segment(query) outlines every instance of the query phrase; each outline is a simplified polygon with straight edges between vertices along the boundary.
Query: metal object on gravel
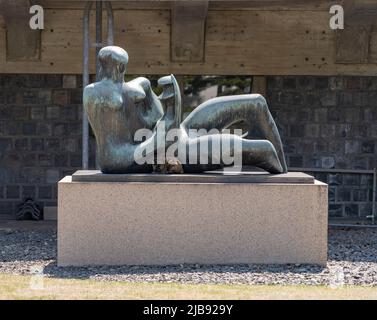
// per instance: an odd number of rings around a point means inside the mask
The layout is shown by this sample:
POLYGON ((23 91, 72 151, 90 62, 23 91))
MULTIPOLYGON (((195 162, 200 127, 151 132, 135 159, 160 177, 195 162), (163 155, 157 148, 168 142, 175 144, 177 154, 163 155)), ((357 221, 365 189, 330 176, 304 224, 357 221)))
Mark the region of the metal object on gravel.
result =
POLYGON ((19 220, 31 219, 34 220, 41 220, 42 218, 42 211, 32 198, 28 198, 26 199, 25 199, 23 203, 19 205, 19 206, 16 213, 16 219, 19 220))

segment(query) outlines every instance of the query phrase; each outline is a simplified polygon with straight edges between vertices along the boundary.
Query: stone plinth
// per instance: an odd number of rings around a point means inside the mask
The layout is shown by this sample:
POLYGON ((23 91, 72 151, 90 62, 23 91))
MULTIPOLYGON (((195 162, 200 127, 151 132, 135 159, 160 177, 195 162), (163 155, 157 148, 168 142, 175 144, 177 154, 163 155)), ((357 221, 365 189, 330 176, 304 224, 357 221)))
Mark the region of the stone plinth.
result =
MULTIPOLYGON (((110 181, 97 172, 93 172, 97 179, 77 181, 78 174, 91 175, 87 172, 79 172, 72 177, 68 176, 59 182, 58 193, 58 264, 62 266, 71 265, 77 266, 90 265, 156 265, 190 263, 209 264, 260 263, 309 263, 325 265, 327 257, 327 185, 315 180, 310 183, 280 178, 282 183, 270 182, 251 182, 245 178, 240 182, 229 182, 227 175, 221 183, 221 175, 213 183, 195 182, 194 175, 185 182, 177 182, 176 178, 165 175, 163 182, 155 182, 156 176, 147 175, 141 180, 133 181, 132 175, 118 175, 117 181, 110 181)), ((249 179, 253 180, 254 174, 249 174, 249 179)), ((302 173, 299 178, 306 178, 302 173)))

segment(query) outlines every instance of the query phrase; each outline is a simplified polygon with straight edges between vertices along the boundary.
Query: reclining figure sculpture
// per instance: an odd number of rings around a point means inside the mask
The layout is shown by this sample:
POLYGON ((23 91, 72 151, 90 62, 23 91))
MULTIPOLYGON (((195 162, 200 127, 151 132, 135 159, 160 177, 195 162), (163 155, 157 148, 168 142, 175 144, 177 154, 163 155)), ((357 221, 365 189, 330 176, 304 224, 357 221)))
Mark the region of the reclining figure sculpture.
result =
POLYGON ((248 94, 213 98, 199 105, 181 123, 181 98, 178 85, 173 75, 162 77, 158 82, 163 88, 163 93, 158 97, 153 91, 148 79, 140 77, 128 82, 124 81, 128 59, 128 53, 120 47, 110 46, 101 49, 98 57, 100 64, 99 81, 86 86, 83 93, 84 107, 96 138, 100 168, 103 173, 138 173, 153 172, 154 166, 149 162, 140 164, 138 157, 145 152, 156 161, 158 148, 168 148, 171 144, 159 141, 158 127, 163 124, 165 130, 176 129, 178 143, 185 148, 184 159, 180 158, 184 172, 199 172, 218 169, 233 164, 225 163, 222 156, 214 162, 212 149, 221 145, 224 138, 230 143, 230 154, 241 152, 242 165, 250 165, 261 168, 271 173, 283 173, 287 172, 283 149, 278 130, 269 110, 265 99, 260 94, 248 94), (247 125, 247 132, 242 135, 223 133, 225 129, 229 128, 242 121, 247 125), (199 145, 207 139, 208 144, 208 163, 200 163, 200 152, 193 153, 192 150, 199 151, 199 145), (153 134, 142 141, 134 137, 139 129, 149 129, 153 134), (191 136, 190 131, 205 129, 208 134, 203 136, 191 136), (235 145, 241 146, 240 150, 236 149, 235 145), (192 163, 193 156, 197 161, 192 163), (214 128, 216 133, 210 134, 214 128))

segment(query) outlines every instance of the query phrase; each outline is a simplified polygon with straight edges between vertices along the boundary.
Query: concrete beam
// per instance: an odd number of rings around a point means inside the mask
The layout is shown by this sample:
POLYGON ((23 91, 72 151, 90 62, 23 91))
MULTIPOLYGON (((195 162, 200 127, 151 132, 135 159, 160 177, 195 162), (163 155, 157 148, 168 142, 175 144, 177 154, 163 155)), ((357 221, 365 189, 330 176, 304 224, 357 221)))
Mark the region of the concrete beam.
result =
POLYGON ((31 2, 28 0, 0 0, 0 14, 3 15, 6 27, 6 61, 36 61, 40 60, 41 33, 40 30, 32 30, 29 26, 29 21, 30 17, 29 10, 31 6, 31 2))
POLYGON ((171 60, 174 62, 204 62, 205 42, 205 25, 208 8, 208 1, 172 1, 171 18, 171 60))

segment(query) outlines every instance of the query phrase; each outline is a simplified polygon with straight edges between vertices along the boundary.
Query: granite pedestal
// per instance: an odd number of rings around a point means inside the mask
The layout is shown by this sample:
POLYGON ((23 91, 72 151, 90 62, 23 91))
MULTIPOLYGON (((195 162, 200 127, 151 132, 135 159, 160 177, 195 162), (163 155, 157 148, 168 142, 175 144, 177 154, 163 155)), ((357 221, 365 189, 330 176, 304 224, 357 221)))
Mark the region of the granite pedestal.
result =
POLYGON ((158 265, 192 263, 204 264, 267 263, 306 263, 324 265, 327 259, 327 185, 301 173, 291 173, 280 175, 245 172, 239 175, 223 175, 219 173, 172 175, 147 174, 119 175, 105 175, 95 171, 80 171, 61 180, 58 187, 58 266, 109 265, 158 265))

